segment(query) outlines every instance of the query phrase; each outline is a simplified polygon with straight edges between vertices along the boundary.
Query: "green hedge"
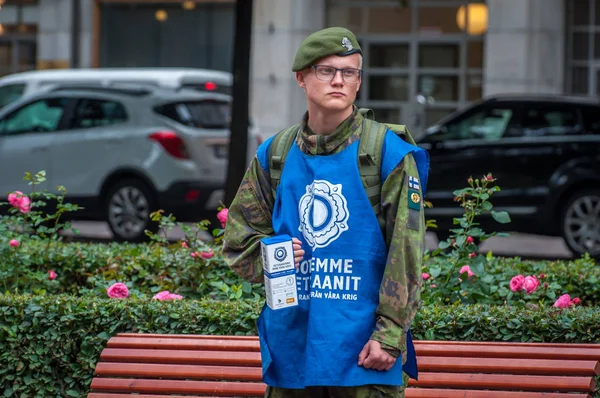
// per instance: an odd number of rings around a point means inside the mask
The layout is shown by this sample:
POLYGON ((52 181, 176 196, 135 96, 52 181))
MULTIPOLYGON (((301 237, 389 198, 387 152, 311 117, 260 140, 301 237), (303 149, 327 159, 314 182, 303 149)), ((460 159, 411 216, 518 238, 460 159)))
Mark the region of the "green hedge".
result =
MULTIPOLYGON (((81 397, 87 393, 99 355, 109 338, 119 332, 131 332, 186 334, 255 334, 255 323, 263 302, 254 300, 224 301, 200 301, 188 300, 161 302, 153 300, 129 299, 102 299, 61 295, 57 296, 20 296, 0 295, 0 390, 7 396, 26 397, 68 396, 81 397)), ((413 330, 416 339, 500 341, 591 342, 600 342, 600 330, 597 326, 600 315, 600 309, 579 307, 562 310, 554 308, 475 306, 425 306, 417 315, 413 330)))
MULTIPOLYGON (((53 243, 47 250, 45 242, 29 240, 16 249, 0 246, 0 292, 68 294, 106 296, 105 288, 116 281, 126 283, 135 296, 152 295, 160 290, 168 290, 189 298, 228 299, 232 297, 254 298, 262 297, 264 293, 262 285, 252 285, 244 281, 227 266, 220 254, 219 247, 213 246, 215 256, 208 260, 190 257, 190 249, 181 248, 181 244, 174 244, 168 247, 144 244, 125 244, 53 243), (47 273, 51 268, 59 275, 55 281, 47 281, 47 273), (242 287, 236 297, 229 288, 234 286, 242 287)), ((426 259, 423 271, 436 277, 425 282, 422 294, 424 302, 457 301, 452 297, 458 297, 465 303, 476 303, 501 304, 521 301, 551 305, 558 296, 565 293, 581 299, 581 305, 588 306, 600 304, 600 264, 586 256, 576 260, 546 261, 525 261, 519 258, 478 257, 453 264, 450 259, 439 256, 426 259), (486 284, 481 295, 460 295, 465 290, 469 291, 469 286, 452 286, 456 290, 450 291, 452 281, 458 281, 460 267, 469 263, 477 271, 477 262, 483 271, 479 281, 486 284), (520 292, 514 295, 509 289, 510 279, 517 274, 544 276, 537 291, 530 296, 520 292), (431 289, 430 284, 435 284, 437 288, 431 289)))

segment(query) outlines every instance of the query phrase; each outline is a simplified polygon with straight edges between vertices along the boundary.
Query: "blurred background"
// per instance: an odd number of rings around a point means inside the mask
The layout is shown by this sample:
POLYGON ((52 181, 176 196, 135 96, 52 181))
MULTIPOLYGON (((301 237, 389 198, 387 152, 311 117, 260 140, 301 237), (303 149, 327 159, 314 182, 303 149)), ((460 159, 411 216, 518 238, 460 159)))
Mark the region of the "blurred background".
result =
MULTIPOLYGON (((524 236, 487 242, 481 247, 510 255, 567 257, 587 252, 600 255, 600 191, 597 144, 600 120, 597 96, 600 91, 600 0, 256 0, 252 1, 248 103, 251 129, 248 139, 248 157, 263 140, 299 120, 306 108, 303 92, 298 89, 291 66, 298 45, 311 32, 329 26, 344 26, 356 33, 365 57, 363 81, 357 105, 373 109, 377 120, 407 125, 415 139, 433 155, 429 199, 434 205, 428 214, 443 224, 457 214, 456 204, 450 204, 453 190, 465 186, 467 176, 491 172, 499 178, 498 185, 509 188, 498 196, 498 205, 509 212, 514 222, 507 228, 524 236)), ((225 72, 218 84, 211 74, 192 82, 174 84, 202 93, 231 95, 235 34, 236 1, 223 0, 0 0, 0 74, 8 79, 24 71, 40 72, 72 68, 83 69, 125 68, 134 72, 143 68, 182 68, 225 72)), ((34 78, 27 76, 20 80, 0 80, 0 104, 5 106, 0 122, 19 109, 5 109, 33 94, 24 83, 34 78)), ((101 176, 92 188, 99 211, 107 217, 107 176, 101 176)), ((32 131, 0 129, 0 173, 4 179, 10 168, 1 163, 7 137, 29 136, 32 131)), ((94 90, 92 80, 77 80, 74 74, 70 79, 49 77, 56 92, 69 88, 56 85, 81 84, 80 90, 94 90)), ((200 145, 210 145, 216 158, 226 157, 225 145, 216 134, 200 145)), ((148 195, 161 196, 170 185, 127 175, 145 181, 148 195)), ((184 179, 202 178, 221 163, 212 162, 184 179)), ((187 103, 202 101, 230 101, 224 98, 186 98, 171 100, 171 104, 187 103)), ((206 132, 179 131, 177 126, 169 125, 188 147, 187 134, 206 136, 206 132)), ((67 107, 50 130, 74 128, 65 123, 67 107)), ((90 228, 89 236, 107 236, 115 230, 90 228)), ((119 89, 119 78, 112 82, 97 83, 119 89)), ((196 118, 207 117, 207 107, 194 113, 196 118)), ((159 99, 168 95, 154 90, 149 95, 159 99)), ((103 121, 105 135, 106 124, 118 126, 121 120, 103 121)), ((193 128, 216 129, 195 121, 193 128)), ((189 206, 190 190, 182 190, 189 206)), ((136 83, 135 79, 125 78, 120 83, 136 83)), ((82 99, 71 91, 63 96, 82 99)), ((147 197, 148 205, 161 201, 147 197)), ((153 140, 165 148, 162 138, 153 140)), ((430 236, 431 247, 435 246, 435 236, 430 236)), ((69 189, 69 181, 59 181, 69 189)))

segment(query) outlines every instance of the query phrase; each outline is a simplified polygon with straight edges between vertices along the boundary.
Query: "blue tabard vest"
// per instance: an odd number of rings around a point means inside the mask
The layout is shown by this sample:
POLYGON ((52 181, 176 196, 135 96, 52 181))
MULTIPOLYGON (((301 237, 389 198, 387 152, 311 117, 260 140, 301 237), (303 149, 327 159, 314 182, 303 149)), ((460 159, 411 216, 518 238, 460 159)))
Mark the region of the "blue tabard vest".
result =
MULTIPOLYGON (((299 306, 274 310, 265 305, 257 322, 263 370, 263 379, 266 385, 285 388, 304 388, 308 386, 354 386, 370 384, 391 385, 402 385, 402 362, 400 357, 389 371, 377 371, 358 366, 358 356, 374 330, 381 282, 387 258, 386 244, 375 214, 366 194, 359 175, 357 156, 358 140, 339 153, 322 156, 305 155, 294 142, 287 157, 276 193, 272 222, 275 235, 286 235, 299 238, 306 253, 296 274, 299 306)), ((412 153, 417 163, 421 189, 426 190, 429 163, 428 153, 419 148, 408 144, 389 130, 384 141, 381 174, 383 182, 408 152, 412 153)), ((407 346, 408 359, 404 371, 416 379, 416 360, 410 333, 407 346)), ((268 171, 270 138, 260 146, 257 156, 262 167, 268 171)))

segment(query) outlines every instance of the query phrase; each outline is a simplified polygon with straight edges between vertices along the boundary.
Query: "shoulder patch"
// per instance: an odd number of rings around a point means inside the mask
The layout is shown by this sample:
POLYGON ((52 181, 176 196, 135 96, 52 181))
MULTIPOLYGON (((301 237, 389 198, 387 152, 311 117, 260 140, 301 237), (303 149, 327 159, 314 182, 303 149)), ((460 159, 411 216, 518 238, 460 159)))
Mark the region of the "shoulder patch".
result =
POLYGON ((408 205, 409 209, 417 210, 420 211, 421 209, 421 196, 420 192, 414 189, 409 189, 408 192, 408 205))

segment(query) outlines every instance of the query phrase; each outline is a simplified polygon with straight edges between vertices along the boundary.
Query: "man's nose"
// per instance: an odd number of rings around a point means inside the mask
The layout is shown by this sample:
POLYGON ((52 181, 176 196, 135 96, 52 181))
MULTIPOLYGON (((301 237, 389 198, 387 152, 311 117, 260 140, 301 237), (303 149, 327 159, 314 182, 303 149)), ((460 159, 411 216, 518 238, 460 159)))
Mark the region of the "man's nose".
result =
POLYGON ((334 75, 331 81, 331 84, 339 85, 343 85, 343 74, 342 76, 343 71, 339 70, 336 70, 334 75))

